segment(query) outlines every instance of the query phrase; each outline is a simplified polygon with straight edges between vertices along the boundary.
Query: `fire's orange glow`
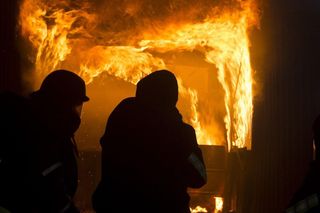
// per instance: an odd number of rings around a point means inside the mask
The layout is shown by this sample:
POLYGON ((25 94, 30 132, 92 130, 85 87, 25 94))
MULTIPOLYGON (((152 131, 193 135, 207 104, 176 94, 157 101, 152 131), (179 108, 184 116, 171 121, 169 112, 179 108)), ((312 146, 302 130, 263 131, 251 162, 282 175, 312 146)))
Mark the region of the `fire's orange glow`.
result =
POLYGON ((69 37, 84 32, 81 26, 75 28, 74 23, 81 18, 85 18, 92 21, 94 17, 80 10, 71 10, 66 12, 58 8, 51 8, 43 2, 39 0, 33 1, 23 1, 21 8, 20 21, 23 36, 28 37, 36 50, 35 63, 36 70, 39 75, 45 76, 59 65, 59 63, 65 60, 67 56, 71 53, 72 47, 69 37), (53 22, 52 27, 49 28, 47 22, 53 22))
POLYGON ((199 206, 197 206, 197 207, 193 209, 191 207, 190 209, 191 213, 207 213, 208 212, 207 209, 199 206))
MULTIPOLYGON (((142 29, 138 28, 121 31, 116 33, 101 29, 101 16, 91 8, 90 2, 81 3, 65 0, 54 2, 50 2, 42 0, 24 0, 21 4, 20 23, 22 36, 28 40, 34 49, 31 55, 35 70, 41 81, 43 77, 53 70, 59 68, 68 68, 80 74, 89 84, 103 73, 110 75, 131 83, 136 84, 141 78, 155 70, 168 68, 168 63, 161 55, 171 52, 194 51, 200 52, 206 62, 216 67, 217 77, 224 91, 224 105, 225 109, 224 122, 225 133, 222 138, 213 133, 217 130, 216 126, 203 122, 210 119, 205 109, 200 112, 201 105, 198 91, 183 83, 183 79, 179 79, 179 85, 180 95, 189 101, 189 110, 188 122, 194 126, 200 144, 226 145, 230 151, 233 147, 244 147, 251 148, 251 131, 253 107, 253 79, 250 58, 248 31, 253 26, 258 25, 258 19, 255 2, 251 0, 234 0, 228 9, 221 9, 217 6, 207 10, 207 14, 204 18, 188 17, 183 21, 169 17, 157 25, 142 29)), ((129 17, 133 17, 139 14, 141 3, 134 1, 125 5, 124 13, 129 17)))
POLYGON ((215 210, 218 212, 222 212, 223 208, 223 198, 219 197, 214 197, 215 201, 215 210))
POLYGON ((144 52, 142 48, 137 48, 130 46, 113 46, 109 47, 101 46, 96 46, 91 49, 88 52, 86 61, 80 66, 81 74, 85 78, 88 83, 92 82, 94 78, 100 75, 101 73, 106 72, 111 75, 132 83, 135 84, 143 77, 151 73, 155 69, 163 69, 166 67, 164 61, 158 58, 153 57, 150 53, 144 52))

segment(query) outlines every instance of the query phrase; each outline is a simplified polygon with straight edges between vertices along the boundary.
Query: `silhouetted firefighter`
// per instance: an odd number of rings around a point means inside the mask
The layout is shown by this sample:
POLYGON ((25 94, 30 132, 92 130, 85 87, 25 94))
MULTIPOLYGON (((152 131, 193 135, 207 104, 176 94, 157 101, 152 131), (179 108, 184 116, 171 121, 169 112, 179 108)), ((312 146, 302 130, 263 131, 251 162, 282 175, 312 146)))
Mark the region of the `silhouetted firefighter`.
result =
POLYGON ((80 212, 74 205, 72 200, 76 191, 78 179, 76 157, 77 150, 73 136, 80 124, 80 115, 83 102, 90 100, 86 95, 85 83, 80 77, 69 71, 59 70, 53 72, 46 77, 39 90, 31 94, 30 98, 25 98, 15 95, 7 93, 1 95, 1 105, 0 112, 1 117, 0 168, 0 206, 10 212, 15 213, 25 212, 37 213, 80 212))
POLYGON ((104 135, 101 139, 102 153, 102 178, 93 196, 93 207, 99 213, 149 212, 158 213, 189 213, 189 197, 187 193, 187 187, 199 188, 206 183, 206 173, 201 151, 198 147, 194 129, 182 121, 182 117, 175 106, 178 98, 178 89, 176 77, 170 71, 162 70, 153 73, 140 80, 137 86, 136 97, 124 99, 114 110, 109 117, 104 135))
POLYGON ((290 203, 289 207, 286 211, 286 213, 320 213, 320 114, 315 120, 313 124, 313 139, 315 151, 315 157, 314 161, 310 163, 310 168, 302 184, 302 185, 294 195, 290 203))

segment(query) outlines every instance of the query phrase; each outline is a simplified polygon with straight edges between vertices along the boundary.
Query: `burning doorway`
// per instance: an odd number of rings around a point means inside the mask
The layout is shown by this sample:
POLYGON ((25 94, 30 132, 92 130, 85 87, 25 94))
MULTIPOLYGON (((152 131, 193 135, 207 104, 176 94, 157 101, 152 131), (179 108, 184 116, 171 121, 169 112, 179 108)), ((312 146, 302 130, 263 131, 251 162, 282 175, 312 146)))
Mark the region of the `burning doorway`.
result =
POLYGON ((104 123, 108 115, 119 100, 134 93, 134 85, 144 76, 155 70, 165 68, 174 72, 179 79, 180 100, 178 104, 186 122, 195 127, 199 144, 223 146, 229 151, 235 148, 251 148, 251 133, 253 106, 253 73, 250 60, 249 39, 249 30, 258 24, 258 14, 256 8, 256 2, 252 0, 198 1, 162 0, 161 1, 139 0, 105 1, 101 0, 91 1, 70 1, 22 0, 20 8, 20 17, 19 21, 23 43, 21 50, 33 66, 24 78, 31 80, 33 87, 37 88, 43 77, 55 69, 62 68, 73 70, 84 78, 88 84, 90 97, 94 100, 84 109, 83 124, 79 134, 81 149, 95 149, 101 136, 104 123), (101 129, 97 128, 101 123, 101 129))

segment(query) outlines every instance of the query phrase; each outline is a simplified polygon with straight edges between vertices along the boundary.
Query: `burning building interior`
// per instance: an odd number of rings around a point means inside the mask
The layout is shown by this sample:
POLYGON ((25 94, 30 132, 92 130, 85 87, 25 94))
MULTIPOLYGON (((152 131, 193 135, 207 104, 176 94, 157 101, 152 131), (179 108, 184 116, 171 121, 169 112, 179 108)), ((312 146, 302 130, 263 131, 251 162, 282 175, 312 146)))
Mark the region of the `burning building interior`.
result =
MULTIPOLYGON (((177 105, 185 121, 194 127, 198 142, 202 150, 207 168, 208 182, 204 187, 187 191, 191 197, 190 206, 193 212, 234 212, 247 213, 282 212, 305 175, 312 156, 312 142, 311 125, 316 115, 320 113, 319 71, 320 27, 320 5, 316 1, 288 0, 281 1, 241 0, 206 0, 196 1, 162 0, 156 1, 146 0, 94 1, 78 0, 74 1, 20 0, 3 2, 1 9, 1 90, 11 90, 25 95, 38 88, 44 77, 55 69, 70 69, 86 80, 88 96, 92 99, 84 106, 81 126, 76 135, 77 142, 80 152, 79 163, 79 185, 76 197, 77 206, 85 212, 91 212, 91 196, 100 178, 100 147, 99 140, 103 133, 106 120, 113 109, 123 98, 134 96, 136 84, 141 78, 158 69, 169 69, 177 76, 179 85, 179 101, 177 105)), ((123 191, 123 203, 132 196, 123 191)))

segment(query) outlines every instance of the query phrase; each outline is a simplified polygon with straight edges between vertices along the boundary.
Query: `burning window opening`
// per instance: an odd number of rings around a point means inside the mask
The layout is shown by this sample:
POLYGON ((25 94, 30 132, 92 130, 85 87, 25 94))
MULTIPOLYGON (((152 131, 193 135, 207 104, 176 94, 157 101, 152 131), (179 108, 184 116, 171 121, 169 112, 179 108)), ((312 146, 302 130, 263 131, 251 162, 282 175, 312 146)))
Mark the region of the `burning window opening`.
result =
POLYGON ((88 84, 92 83, 104 73, 134 84, 144 76, 155 70, 174 67, 161 56, 165 54, 187 52, 197 52, 202 55, 204 61, 215 67, 214 72, 223 90, 224 120, 223 129, 210 115, 211 108, 203 105, 208 97, 201 97, 198 90, 187 85, 183 78, 179 78, 180 96, 188 101, 186 120, 195 127, 198 140, 200 144, 215 145, 225 145, 229 151, 234 147, 251 149, 251 133, 253 106, 253 77, 250 57, 248 31, 259 23, 255 0, 250 0, 210 1, 184 2, 164 0, 157 3, 150 1, 120 1, 116 2, 108 1, 104 3, 100 1, 65 1, 23 0, 20 7, 20 19, 21 34, 30 44, 33 51, 28 50, 28 55, 33 63, 38 83, 46 75, 54 69, 63 68, 74 70, 84 78, 88 84))
MULTIPOLYGON (((169 0, 153 1, 149 0, 111 1, 68 1, 22 0, 20 7, 20 14, 19 21, 21 32, 25 45, 22 50, 34 66, 34 80, 36 88, 46 75, 55 69, 67 69, 75 71, 84 78, 90 87, 108 79, 118 79, 131 85, 135 85, 141 78, 157 69, 168 69, 174 72, 178 78, 180 95, 178 106, 185 120, 195 128, 199 144, 224 146, 229 151, 235 148, 251 148, 251 131, 253 107, 253 73, 251 65, 249 47, 250 43, 248 34, 251 28, 257 26, 259 20, 255 0, 233 0, 215 1, 203 0, 194 2, 188 1, 169 0)), ((211 184, 207 189, 211 197, 213 193, 213 188, 218 186, 219 192, 214 196, 222 196, 223 185, 232 187, 234 179, 224 180, 224 166, 219 165, 220 173, 214 173, 217 184, 211 184)), ((201 205, 192 209, 192 212, 219 211, 223 208, 223 200, 217 198, 210 202, 211 208, 201 205)), ((93 117, 103 117, 105 123, 105 117, 97 113, 99 107, 95 106, 93 117)), ((224 196, 226 209, 230 207, 230 198, 224 196)), ((222 151, 220 158, 219 164, 225 155, 222 151)), ((212 165, 212 169, 217 169, 217 165, 212 165)), ((99 95, 106 95, 100 91, 99 95)))

